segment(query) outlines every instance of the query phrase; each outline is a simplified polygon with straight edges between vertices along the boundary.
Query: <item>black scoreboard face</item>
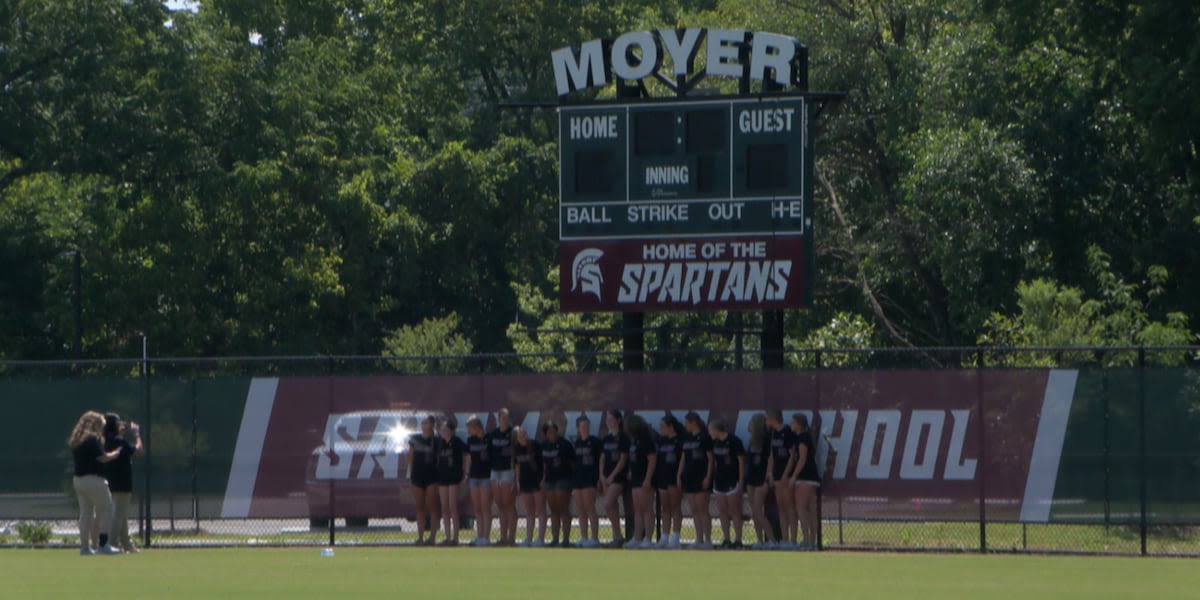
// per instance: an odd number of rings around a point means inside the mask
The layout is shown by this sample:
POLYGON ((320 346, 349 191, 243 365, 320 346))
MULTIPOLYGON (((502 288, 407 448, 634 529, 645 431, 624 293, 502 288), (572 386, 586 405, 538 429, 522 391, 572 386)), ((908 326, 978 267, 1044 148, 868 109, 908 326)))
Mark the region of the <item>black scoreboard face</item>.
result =
POLYGON ((606 239, 792 232, 801 235, 807 228, 805 192, 807 138, 805 104, 801 98, 749 99, 569 108, 560 109, 560 205, 561 239, 606 239))

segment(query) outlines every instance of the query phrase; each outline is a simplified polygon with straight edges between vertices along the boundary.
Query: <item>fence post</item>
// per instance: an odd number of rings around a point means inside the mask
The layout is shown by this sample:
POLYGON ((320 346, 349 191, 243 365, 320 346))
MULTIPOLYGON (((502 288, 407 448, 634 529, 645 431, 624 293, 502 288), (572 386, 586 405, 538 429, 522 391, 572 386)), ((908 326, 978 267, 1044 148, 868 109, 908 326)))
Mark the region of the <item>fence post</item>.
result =
POLYGON ((1145 372, 1145 347, 1138 347, 1138 405, 1139 437, 1139 469, 1140 473, 1139 482, 1140 508, 1140 554, 1143 556, 1147 555, 1148 518, 1147 513, 1147 450, 1145 372))
POLYGON ((198 431, 197 380, 193 377, 191 381, 192 419, 191 454, 191 480, 192 502, 192 515, 195 533, 200 533, 200 520, 198 490, 198 431))
MULTIPOLYGON (((823 426, 820 420, 821 397, 822 393, 821 358, 820 349, 815 354, 816 378, 816 404, 811 425, 815 432, 813 449, 814 453, 819 448, 821 440, 821 430, 823 426)), ((817 505, 816 544, 818 552, 823 550, 823 498, 824 486, 817 486, 817 505)), ((819 472, 823 472, 826 465, 819 465, 819 472)))
POLYGON ((986 500, 986 477, 988 469, 986 439, 986 422, 984 400, 985 388, 983 378, 983 370, 985 366, 985 352, 980 348, 976 354, 976 374, 978 423, 979 457, 978 487, 979 491, 979 541, 981 553, 987 553, 986 500))
MULTIPOLYGON (((330 482, 328 532, 328 543, 329 547, 334 547, 336 540, 336 512, 335 508, 336 504, 336 479, 331 478, 330 482)), ((333 414, 334 409, 333 386, 333 377, 335 370, 335 362, 333 356, 327 357, 327 388, 328 414, 333 414)))
POLYGON ((149 548, 152 544, 153 517, 152 504, 153 440, 153 425, 151 396, 149 380, 148 349, 148 343, 147 336, 143 333, 139 333, 142 349, 142 358, 140 364, 140 371, 142 386, 144 416, 146 428, 144 433, 145 463, 144 482, 145 490, 143 495, 145 499, 145 508, 142 546, 149 548))
POLYGON ((1103 512, 1106 533, 1111 525, 1111 501, 1110 497, 1111 475, 1110 419, 1109 376, 1108 370, 1104 365, 1103 359, 1104 351, 1097 351, 1097 360, 1102 373, 1101 386, 1101 391, 1103 415, 1103 512))

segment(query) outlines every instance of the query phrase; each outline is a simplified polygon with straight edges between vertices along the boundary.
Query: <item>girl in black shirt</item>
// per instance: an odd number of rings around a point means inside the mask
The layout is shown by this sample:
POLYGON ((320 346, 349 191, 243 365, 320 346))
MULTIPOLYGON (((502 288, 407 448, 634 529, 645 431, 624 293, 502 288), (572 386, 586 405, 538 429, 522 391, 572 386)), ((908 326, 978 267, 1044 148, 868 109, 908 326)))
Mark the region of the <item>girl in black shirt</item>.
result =
POLYGON ((745 473, 745 457, 744 446, 738 437, 728 432, 727 427, 723 421, 717 420, 709 424, 709 433, 713 440, 714 482, 713 490, 716 495, 718 514, 723 534, 722 549, 741 548, 741 542, 743 525, 742 508, 742 489, 745 473), (734 539, 730 540, 730 529, 731 519, 734 530, 734 539))
POLYGON ((455 435, 456 424, 451 418, 442 422, 440 429, 440 437, 437 444, 437 466, 436 470, 444 533, 443 545, 458 545, 459 541, 460 518, 458 508, 459 485, 464 482, 465 476, 464 467, 467 445, 455 435))
POLYGON ((513 432, 509 411, 505 407, 497 413, 497 427, 488 435, 491 462, 492 494, 498 513, 500 529, 500 539, 497 544, 504 546, 514 546, 515 542, 517 519, 514 469, 513 464, 513 432))
POLYGON ((764 549, 776 544, 773 527, 771 527, 766 514, 766 502, 770 487, 766 484, 768 463, 771 452, 771 445, 766 426, 765 414, 757 414, 752 417, 749 424, 750 437, 747 449, 746 470, 746 484, 757 541, 754 549, 764 549))
POLYGON ((476 536, 469 545, 477 546, 490 544, 490 534, 492 525, 491 506, 490 458, 489 441, 485 435, 483 422, 477 417, 473 416, 467 421, 468 441, 468 476, 469 488, 475 520, 476 536))
POLYGON ((440 519, 440 500, 437 482, 437 467, 435 421, 434 415, 427 415, 421 422, 421 431, 410 436, 408 440, 409 455, 408 474, 416 507, 418 536, 416 545, 434 545, 440 519), (429 533, 428 538, 424 537, 427 529, 429 533))
POLYGON ((96 554, 121 554, 109 544, 109 540, 113 511, 113 501, 107 482, 103 476, 103 465, 119 457, 121 449, 104 452, 102 441, 104 418, 102 414, 89 410, 82 415, 73 429, 68 440, 73 459, 74 472, 73 485, 77 495, 80 512, 79 525, 81 548, 80 554, 85 556, 96 554), (94 520, 99 522, 99 547, 92 550, 90 541, 94 520))
POLYGON ((599 479, 599 466, 603 452, 602 442, 594 436, 590 436, 590 421, 584 414, 576 419, 576 424, 578 436, 573 444, 575 455, 573 478, 573 493, 581 536, 580 547, 598 547, 599 521, 596 505, 597 495, 597 483, 599 479))
POLYGON ((796 435, 796 462, 794 484, 795 509, 798 515, 802 541, 799 548, 811 550, 816 548, 817 510, 817 490, 821 484, 815 458, 815 444, 807 416, 803 414, 797 414, 792 417, 791 428, 796 435))
POLYGON ((521 426, 514 428, 516 442, 514 446, 514 460, 519 490, 523 500, 527 526, 526 538, 523 545, 527 547, 544 545, 546 524, 545 509, 545 499, 542 484, 544 478, 543 463, 540 446, 536 440, 531 440, 527 432, 521 426), (535 545, 533 538, 535 519, 538 531, 538 538, 535 545))
POLYGON ((658 546, 662 548, 679 548, 682 520, 681 506, 682 496, 678 481, 678 469, 681 459, 681 444, 682 424, 673 416, 668 414, 661 419, 659 426, 659 437, 657 443, 657 463, 654 475, 655 485, 658 491, 662 515, 663 531, 658 546))
POLYGON ((570 528, 570 510, 569 503, 572 484, 571 477, 574 447, 560 436, 558 425, 552 421, 544 424, 542 430, 545 441, 542 446, 542 454, 544 473, 543 484, 550 512, 551 546, 560 545, 564 547, 569 546, 570 528))
POLYGON ((698 413, 690 412, 685 417, 685 425, 687 432, 682 441, 683 459, 680 464, 678 473, 679 484, 689 503, 696 533, 696 541, 693 547, 697 549, 711 549, 711 518, 709 510, 709 502, 713 471, 712 439, 707 435, 705 423, 698 413))
POLYGON ((656 471, 657 451, 654 442, 654 435, 645 419, 635 414, 626 421, 626 433, 630 441, 629 454, 629 484, 632 492, 633 508, 633 536, 629 543, 633 548, 647 549, 653 547, 650 537, 654 529, 654 475, 656 471))
POLYGON ((787 549, 793 548, 797 530, 797 521, 794 506, 794 496, 792 480, 792 473, 795 463, 795 434, 784 424, 781 410, 771 410, 766 412, 766 421, 769 432, 772 449, 768 461, 767 484, 773 488, 778 510, 782 539, 779 547, 787 549))
POLYGON ((624 543, 624 535, 622 529, 618 502, 620 501, 627 479, 628 456, 630 441, 623 428, 623 420, 621 411, 614 409, 607 412, 606 417, 607 433, 603 440, 603 453, 601 457, 601 492, 603 496, 602 503, 612 526, 613 538, 609 545, 613 547, 622 547, 624 543))
POLYGON ((114 504, 114 512, 110 544, 119 547, 124 553, 139 553, 129 534, 128 518, 133 486, 132 456, 141 453, 143 449, 139 425, 135 422, 129 423, 129 435, 133 438, 133 443, 126 438, 126 425, 116 413, 105 414, 104 447, 106 452, 120 450, 118 457, 106 464, 106 476, 114 504))

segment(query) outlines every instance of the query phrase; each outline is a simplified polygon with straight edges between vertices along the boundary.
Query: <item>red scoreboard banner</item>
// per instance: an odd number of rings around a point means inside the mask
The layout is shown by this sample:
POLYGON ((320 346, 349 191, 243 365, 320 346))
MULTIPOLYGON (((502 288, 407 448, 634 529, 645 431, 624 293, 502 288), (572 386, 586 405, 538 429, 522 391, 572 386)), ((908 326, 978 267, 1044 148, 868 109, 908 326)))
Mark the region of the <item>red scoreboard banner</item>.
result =
POLYGON ((797 308, 805 305, 806 239, 800 235, 765 235, 755 236, 638 240, 563 240, 560 245, 560 308, 565 312, 681 311, 797 308))

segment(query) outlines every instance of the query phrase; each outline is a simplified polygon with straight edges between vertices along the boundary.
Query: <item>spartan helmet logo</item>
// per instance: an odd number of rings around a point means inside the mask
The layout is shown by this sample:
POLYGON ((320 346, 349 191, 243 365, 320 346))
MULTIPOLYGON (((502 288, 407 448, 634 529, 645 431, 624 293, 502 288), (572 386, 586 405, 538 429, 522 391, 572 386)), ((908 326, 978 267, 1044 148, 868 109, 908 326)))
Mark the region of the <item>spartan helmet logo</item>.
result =
POLYGON ((572 269, 572 292, 579 290, 583 293, 593 294, 597 299, 601 301, 601 286, 603 279, 599 264, 599 261, 603 255, 603 251, 595 248, 587 248, 579 252, 574 259, 572 269))

